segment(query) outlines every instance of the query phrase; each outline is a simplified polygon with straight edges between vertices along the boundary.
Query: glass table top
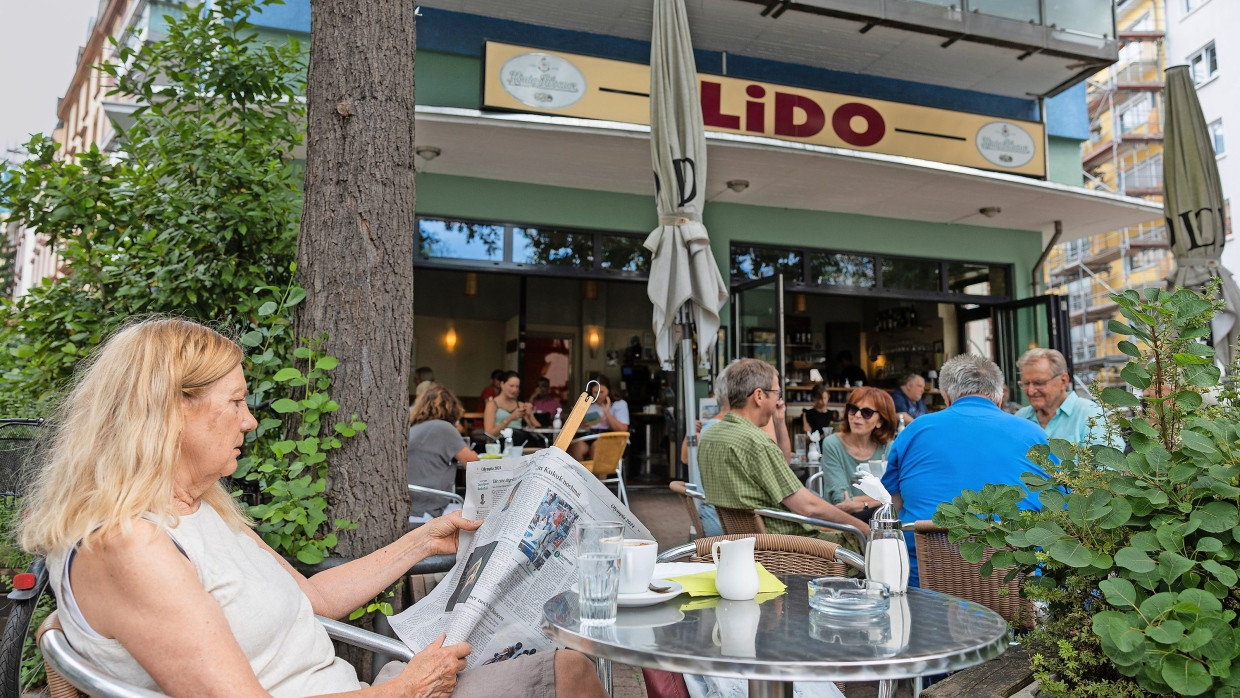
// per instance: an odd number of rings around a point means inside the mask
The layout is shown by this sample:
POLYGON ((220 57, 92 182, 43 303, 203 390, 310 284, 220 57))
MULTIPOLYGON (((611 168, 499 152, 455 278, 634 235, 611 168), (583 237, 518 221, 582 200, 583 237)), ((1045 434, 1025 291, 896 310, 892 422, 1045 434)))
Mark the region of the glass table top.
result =
POLYGON ((547 601, 543 609, 543 631, 560 643, 590 655, 634 665, 671 671, 750 679, 840 681, 897 679, 963 669, 999 656, 1008 646, 1008 625, 998 614, 982 606, 955 597, 919 589, 891 597, 890 610, 876 615, 853 617, 831 615, 809 608, 807 591, 808 575, 781 575, 788 588, 782 595, 747 602, 684 596, 647 608, 621 608, 614 626, 582 626, 578 618, 576 593, 564 592, 547 601))

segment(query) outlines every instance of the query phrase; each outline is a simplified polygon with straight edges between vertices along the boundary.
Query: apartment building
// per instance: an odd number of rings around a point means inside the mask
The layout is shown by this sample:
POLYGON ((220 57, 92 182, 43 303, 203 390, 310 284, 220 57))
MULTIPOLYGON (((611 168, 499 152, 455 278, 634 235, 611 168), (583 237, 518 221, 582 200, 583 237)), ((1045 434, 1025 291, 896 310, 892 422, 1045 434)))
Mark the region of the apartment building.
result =
MULTIPOLYGON (((1117 35, 1120 42, 1118 62, 1087 79, 1087 104, 1090 134, 1082 149, 1082 162, 1087 188, 1162 201, 1163 103, 1164 70, 1168 63, 1167 16, 1164 0, 1116 0, 1117 35)), ((1120 384, 1119 370, 1128 359, 1116 347, 1121 338, 1107 330, 1108 321, 1117 314, 1117 306, 1108 297, 1115 291, 1161 284, 1174 268, 1163 221, 1161 217, 1057 245, 1046 260, 1045 273, 1049 291, 1067 297, 1073 365, 1079 385, 1098 379, 1105 384, 1120 384)))

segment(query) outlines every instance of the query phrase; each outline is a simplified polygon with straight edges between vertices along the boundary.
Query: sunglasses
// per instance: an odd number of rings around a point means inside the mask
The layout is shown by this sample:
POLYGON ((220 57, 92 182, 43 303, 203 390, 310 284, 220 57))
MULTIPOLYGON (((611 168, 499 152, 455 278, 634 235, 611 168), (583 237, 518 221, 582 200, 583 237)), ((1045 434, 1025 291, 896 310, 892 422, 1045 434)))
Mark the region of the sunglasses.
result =
POLYGON ((849 417, 859 413, 863 419, 868 420, 879 413, 877 410, 870 408, 863 408, 849 402, 846 406, 846 412, 849 417))

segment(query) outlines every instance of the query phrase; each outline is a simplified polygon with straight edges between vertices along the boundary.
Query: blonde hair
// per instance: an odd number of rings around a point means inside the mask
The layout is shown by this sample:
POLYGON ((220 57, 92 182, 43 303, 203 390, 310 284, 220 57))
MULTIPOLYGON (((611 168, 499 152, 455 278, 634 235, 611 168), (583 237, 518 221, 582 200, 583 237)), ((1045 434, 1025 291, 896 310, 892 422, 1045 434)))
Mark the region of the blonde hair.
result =
MULTIPOLYGON (((210 328, 183 319, 157 318, 133 322, 113 333, 78 370, 73 388, 61 408, 55 432, 30 492, 24 497, 19 542, 29 552, 45 554, 69 548, 81 541, 83 545, 117 531, 127 534, 134 520, 148 514, 175 526, 178 518, 174 510, 173 490, 181 440, 183 402, 196 398, 239 365, 245 355, 237 344, 210 328)), ((239 529, 252 523, 219 481, 201 496, 233 527, 239 529)))

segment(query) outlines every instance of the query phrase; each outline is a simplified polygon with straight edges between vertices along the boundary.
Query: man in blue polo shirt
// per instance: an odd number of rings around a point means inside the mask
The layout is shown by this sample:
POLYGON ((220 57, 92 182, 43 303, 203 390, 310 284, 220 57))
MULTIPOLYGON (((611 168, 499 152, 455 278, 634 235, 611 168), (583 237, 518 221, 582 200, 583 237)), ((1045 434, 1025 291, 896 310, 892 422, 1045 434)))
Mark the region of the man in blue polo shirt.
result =
MULTIPOLYGON (((1004 378, 998 366, 983 357, 966 354, 949 359, 939 373, 940 388, 948 404, 947 409, 918 418, 904 429, 891 446, 882 483, 892 496, 894 507, 901 521, 930 520, 940 504, 949 502, 965 490, 980 490, 987 484, 1024 486, 1019 478, 1026 472, 1047 475, 1026 456, 1031 446, 1047 443, 1046 435, 1038 425, 1004 412, 996 405, 1002 397, 1004 378)), ((913 535, 907 535, 910 563, 910 585, 917 586, 919 578, 913 535)), ((1041 505, 1035 494, 1030 494, 1018 504, 1021 509, 1040 510, 1041 505)))
POLYGON ((1021 376, 1021 385, 1030 404, 1017 412, 1016 416, 1040 425, 1050 438, 1066 440, 1076 444, 1107 445, 1123 451, 1123 439, 1117 434, 1108 435, 1103 424, 1103 411, 1099 405, 1069 389, 1069 379, 1066 360, 1062 353, 1054 349, 1034 348, 1024 353, 1017 363, 1021 376))

